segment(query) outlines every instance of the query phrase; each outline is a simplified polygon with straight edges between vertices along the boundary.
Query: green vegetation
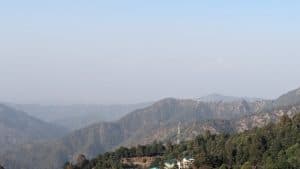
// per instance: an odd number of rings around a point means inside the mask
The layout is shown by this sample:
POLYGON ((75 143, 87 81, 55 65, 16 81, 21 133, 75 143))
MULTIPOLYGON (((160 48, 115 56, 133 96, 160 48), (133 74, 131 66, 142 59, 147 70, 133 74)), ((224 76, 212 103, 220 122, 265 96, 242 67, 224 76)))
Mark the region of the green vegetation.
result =
POLYGON ((223 169, 230 168, 235 169, 237 168, 246 169, 254 167, 268 169, 295 169, 300 168, 300 114, 298 114, 291 119, 287 116, 283 116, 278 124, 270 124, 263 128, 257 128, 243 133, 230 135, 225 134, 215 135, 208 132, 191 141, 184 142, 178 145, 175 145, 170 143, 164 144, 155 142, 155 143, 149 145, 130 148, 121 147, 113 152, 107 152, 88 162, 83 166, 72 165, 68 163, 63 167, 66 169, 90 169, 94 167, 97 169, 111 168, 112 169, 119 169, 128 167, 121 163, 121 159, 127 157, 133 157, 152 156, 157 157, 151 166, 157 166, 162 168, 163 162, 168 161, 173 159, 177 159, 189 156, 195 158, 194 168, 212 168, 223 169))

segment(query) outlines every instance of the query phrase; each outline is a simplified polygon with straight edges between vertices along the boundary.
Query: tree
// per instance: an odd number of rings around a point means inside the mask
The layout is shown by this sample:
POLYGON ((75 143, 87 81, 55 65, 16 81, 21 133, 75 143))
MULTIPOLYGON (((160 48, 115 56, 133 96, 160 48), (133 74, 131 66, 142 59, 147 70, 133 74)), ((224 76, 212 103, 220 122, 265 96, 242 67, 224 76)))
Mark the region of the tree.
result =
POLYGON ((288 125, 292 123, 292 121, 289 117, 289 116, 285 114, 280 118, 280 122, 279 125, 281 126, 288 125))
POLYGON ((229 167, 227 165, 223 164, 218 168, 221 169, 229 169, 229 167))
POLYGON ((241 169, 252 169, 252 166, 250 162, 245 162, 241 167, 241 169))
POLYGON ((296 143, 296 144, 290 147, 286 150, 286 154, 287 162, 288 162, 295 168, 300 168, 300 144, 298 143, 296 143))

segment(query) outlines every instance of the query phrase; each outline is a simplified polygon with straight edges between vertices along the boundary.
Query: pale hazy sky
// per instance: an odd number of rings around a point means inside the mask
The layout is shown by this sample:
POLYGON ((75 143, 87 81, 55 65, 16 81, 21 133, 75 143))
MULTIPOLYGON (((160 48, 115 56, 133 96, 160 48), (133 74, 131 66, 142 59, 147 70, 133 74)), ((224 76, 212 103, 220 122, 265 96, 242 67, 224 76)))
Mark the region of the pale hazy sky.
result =
POLYGON ((156 100, 165 97, 198 97, 211 93, 218 93, 237 96, 251 96, 267 98, 274 98, 282 93, 300 86, 300 1, 203 1, 151 0, 147 1, 135 0, 104 1, 96 0, 83 1, 73 0, 52 0, 46 1, 18 0, 0 1, 0 102, 37 103, 52 104, 59 103, 63 104, 78 103, 130 103, 156 100))

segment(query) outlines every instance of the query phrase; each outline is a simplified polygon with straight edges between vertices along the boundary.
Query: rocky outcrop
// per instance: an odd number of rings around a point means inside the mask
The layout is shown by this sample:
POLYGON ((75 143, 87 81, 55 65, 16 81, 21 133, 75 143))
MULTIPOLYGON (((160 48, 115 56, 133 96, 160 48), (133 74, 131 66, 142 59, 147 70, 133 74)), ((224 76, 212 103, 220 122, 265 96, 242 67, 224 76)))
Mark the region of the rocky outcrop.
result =
POLYGON ((257 127, 262 127, 272 122, 273 123, 274 123, 278 122, 283 115, 286 115, 290 117, 293 117, 295 114, 300 112, 300 105, 294 106, 288 106, 275 108, 274 110, 263 113, 251 114, 253 115, 243 117, 234 121, 233 124, 233 126, 237 132, 241 132, 252 129, 252 128, 257 127))
POLYGON ((89 162, 85 156, 86 155, 81 154, 79 155, 78 156, 76 162, 76 166, 80 168, 81 168, 89 162))

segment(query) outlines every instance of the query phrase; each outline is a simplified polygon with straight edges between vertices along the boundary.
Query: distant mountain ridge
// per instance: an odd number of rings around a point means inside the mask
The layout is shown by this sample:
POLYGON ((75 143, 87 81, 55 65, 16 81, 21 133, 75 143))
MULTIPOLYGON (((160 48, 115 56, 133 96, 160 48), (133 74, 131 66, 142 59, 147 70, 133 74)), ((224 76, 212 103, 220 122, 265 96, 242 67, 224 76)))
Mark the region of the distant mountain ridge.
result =
POLYGON ((50 139, 61 137, 65 134, 67 130, 63 128, 55 126, 55 125, 47 123, 35 118, 28 115, 24 112, 18 111, 14 109, 3 104, 0 104, 0 135, 1 133, 0 142, 0 148, 1 146, 0 152, 7 148, 26 143, 30 142, 35 141, 50 139))
POLYGON ((79 129, 98 122, 105 122, 114 121, 119 119, 128 113, 137 109, 147 107, 152 103, 139 103, 137 104, 119 104, 111 105, 89 104, 84 104, 62 105, 50 105, 28 104, 7 104, 16 109, 23 111, 28 112, 28 114, 39 119, 56 124, 60 126, 63 126, 71 130, 79 129))

